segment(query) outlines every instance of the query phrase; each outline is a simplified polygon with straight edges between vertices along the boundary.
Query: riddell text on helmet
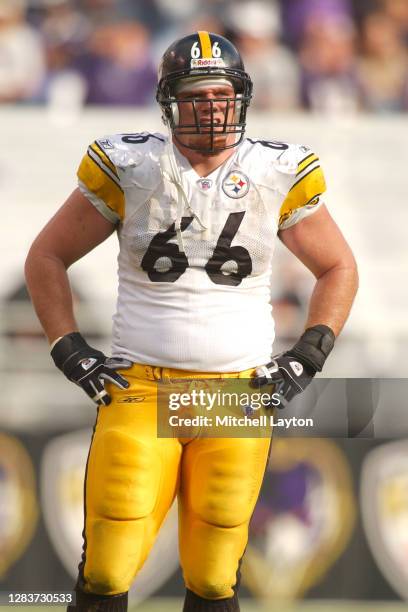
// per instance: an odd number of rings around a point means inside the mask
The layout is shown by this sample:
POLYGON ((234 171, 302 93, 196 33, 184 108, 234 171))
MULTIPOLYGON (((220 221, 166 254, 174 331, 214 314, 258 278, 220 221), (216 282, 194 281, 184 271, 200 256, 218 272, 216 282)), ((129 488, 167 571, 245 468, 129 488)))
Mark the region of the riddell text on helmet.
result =
POLYGON ((200 58, 196 59, 192 59, 191 62, 191 67, 225 67, 225 63, 223 59, 221 58, 200 58))

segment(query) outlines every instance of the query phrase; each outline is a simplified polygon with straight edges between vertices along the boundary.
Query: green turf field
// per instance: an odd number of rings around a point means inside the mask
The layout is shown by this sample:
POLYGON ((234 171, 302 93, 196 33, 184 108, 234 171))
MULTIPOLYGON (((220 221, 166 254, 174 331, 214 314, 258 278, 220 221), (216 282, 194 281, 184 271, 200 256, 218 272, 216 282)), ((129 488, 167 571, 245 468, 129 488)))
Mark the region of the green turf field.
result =
MULTIPOLYGON (((288 605, 281 603, 273 605, 271 604, 264 605, 249 601, 241 600, 241 612, 403 612, 408 610, 408 604, 400 602, 382 602, 378 603, 372 602, 334 601, 329 600, 309 601, 288 605)), ((155 598, 139 606, 130 608, 130 612, 181 612, 182 608, 182 601, 173 599, 159 599, 155 598)), ((18 610, 25 610, 35 612, 62 612, 66 609, 58 606, 49 606, 45 607, 31 606, 24 607, 20 606, 1 606, 0 612, 15 612, 18 610)))

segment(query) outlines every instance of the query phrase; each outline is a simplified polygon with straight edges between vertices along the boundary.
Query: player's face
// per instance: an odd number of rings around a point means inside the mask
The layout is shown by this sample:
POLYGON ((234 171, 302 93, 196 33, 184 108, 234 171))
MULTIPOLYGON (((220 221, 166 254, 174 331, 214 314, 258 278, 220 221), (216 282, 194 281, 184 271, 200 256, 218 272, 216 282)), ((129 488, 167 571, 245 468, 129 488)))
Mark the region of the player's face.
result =
POLYGON ((206 148, 211 147, 211 132, 213 132, 213 144, 215 148, 221 148, 227 144, 233 144, 235 136, 227 124, 234 123, 235 109, 236 104, 233 100, 236 95, 232 85, 212 85, 207 88, 190 88, 177 95, 179 114, 179 118, 177 134, 179 141, 183 144, 206 148), (198 133, 190 133, 197 127, 198 133))

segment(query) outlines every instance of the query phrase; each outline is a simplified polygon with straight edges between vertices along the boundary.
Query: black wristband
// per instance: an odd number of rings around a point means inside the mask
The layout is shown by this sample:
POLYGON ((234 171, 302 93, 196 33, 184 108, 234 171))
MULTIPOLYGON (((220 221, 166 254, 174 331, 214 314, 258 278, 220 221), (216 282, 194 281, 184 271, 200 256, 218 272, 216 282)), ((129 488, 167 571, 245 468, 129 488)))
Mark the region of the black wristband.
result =
POLYGON ((289 352, 290 354, 296 356, 302 363, 311 367, 316 371, 322 371, 324 364, 334 345, 335 339, 334 332, 327 325, 316 325, 306 330, 299 340, 289 352))
POLYGON ((62 337, 56 344, 51 351, 51 356, 57 368, 61 370, 66 375, 66 366, 72 357, 73 357, 79 352, 85 349, 91 349, 83 337, 79 332, 73 332, 62 337))

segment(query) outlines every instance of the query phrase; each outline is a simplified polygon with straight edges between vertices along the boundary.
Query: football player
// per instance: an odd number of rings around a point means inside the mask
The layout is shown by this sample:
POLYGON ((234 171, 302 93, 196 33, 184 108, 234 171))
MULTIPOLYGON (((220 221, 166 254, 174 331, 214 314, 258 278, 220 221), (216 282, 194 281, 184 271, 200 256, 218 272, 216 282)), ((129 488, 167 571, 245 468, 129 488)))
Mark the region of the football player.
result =
POLYGON ((302 391, 321 370, 348 315, 357 287, 356 265, 352 253, 322 201, 325 179, 317 156, 309 147, 245 136, 246 115, 252 94, 252 84, 237 49, 221 35, 200 31, 174 42, 162 57, 156 96, 169 134, 143 132, 105 136, 91 143, 78 168, 78 187, 37 237, 26 260, 26 276, 33 303, 49 340, 53 361, 69 380, 81 386, 99 407, 86 470, 84 547, 77 588, 77 610, 126 610, 128 589, 145 560, 173 500, 178 494, 180 557, 186 588, 184 612, 238 611, 239 566, 248 538, 248 525, 259 493, 271 442, 265 438, 157 438, 157 388, 160 380, 248 378, 270 390, 279 388, 283 404, 302 391), (113 330, 112 359, 88 344, 80 332, 74 317, 67 268, 116 231, 119 239, 119 291, 113 330), (272 256, 277 237, 317 278, 303 335, 289 351, 273 357, 274 329, 270 303, 272 256), (134 396, 144 401, 132 404, 134 396))

